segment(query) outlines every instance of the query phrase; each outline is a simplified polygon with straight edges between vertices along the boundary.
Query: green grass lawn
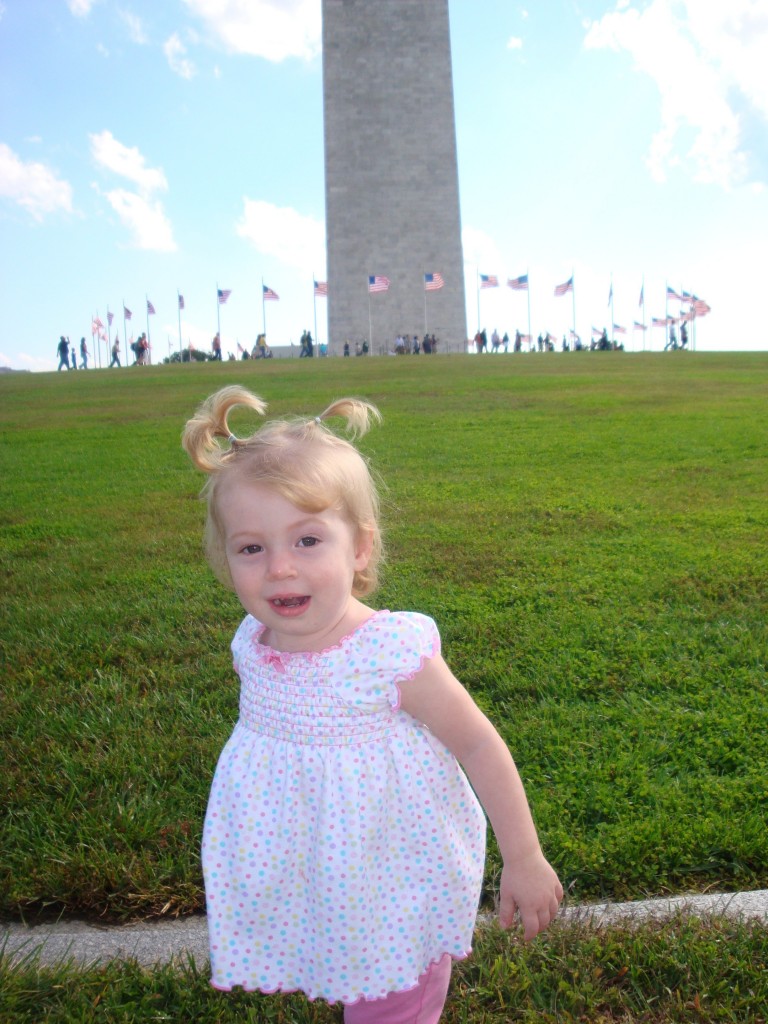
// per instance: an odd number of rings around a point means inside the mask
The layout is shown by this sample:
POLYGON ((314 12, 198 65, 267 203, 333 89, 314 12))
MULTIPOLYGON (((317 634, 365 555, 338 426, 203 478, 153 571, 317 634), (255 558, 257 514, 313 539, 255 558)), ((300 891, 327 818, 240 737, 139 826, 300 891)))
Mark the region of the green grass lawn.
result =
MULTIPOLYGON (((451 988, 441 1024, 567 1024, 580 1021, 595 1024, 765 1024, 768 1001, 768 932, 763 926, 678 919, 659 925, 594 931, 588 927, 554 925, 544 937, 527 946, 514 937, 492 929, 479 934, 472 958, 454 966, 451 988)), ((269 996, 217 992, 209 987, 207 973, 192 966, 146 970, 135 965, 114 963, 91 969, 40 970, 32 960, 17 970, 5 970, 0 953, 0 1020, 19 1024, 134 1024, 141 1021, 210 1024, 341 1024, 342 1008, 305 1000, 301 995, 269 996)))
MULTIPOLYGON (((238 710, 228 644, 242 614, 234 597, 215 583, 201 556, 201 480, 180 449, 180 431, 200 400, 224 383, 243 382, 269 401, 271 414, 318 413, 334 396, 358 394, 380 405, 385 422, 361 443, 385 483, 386 569, 374 606, 422 610, 437 619, 449 663, 505 735, 524 777, 545 848, 574 900, 768 886, 768 711, 767 690, 768 355, 574 353, 569 355, 302 360, 0 376, 0 518, 3 806, 0 821, 0 911, 7 916, 68 913, 109 918, 200 910, 203 904, 198 848, 207 792, 215 761, 238 710)), ((490 850, 487 893, 492 896, 499 862, 490 850)))

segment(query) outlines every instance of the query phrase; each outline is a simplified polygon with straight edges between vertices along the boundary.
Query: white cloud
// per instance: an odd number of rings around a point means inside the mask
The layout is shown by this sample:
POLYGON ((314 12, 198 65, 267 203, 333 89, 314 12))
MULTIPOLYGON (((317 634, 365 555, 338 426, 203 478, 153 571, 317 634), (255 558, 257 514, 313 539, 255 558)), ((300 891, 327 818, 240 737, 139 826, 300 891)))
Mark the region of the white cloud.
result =
POLYGON ((196 69, 194 65, 190 60, 186 58, 186 48, 177 33, 173 33, 166 41, 163 47, 164 52, 170 67, 175 73, 186 79, 191 79, 196 73, 196 69))
POLYGON ((135 43, 141 45, 145 45, 149 41, 141 18, 132 12, 127 10, 122 9, 117 12, 126 27, 130 39, 135 43))
POLYGON ((154 195, 155 191, 167 191, 168 185, 163 169, 147 167, 145 158, 136 147, 127 147, 113 136, 111 132, 106 130, 98 134, 91 134, 90 138, 93 158, 100 166, 133 182, 138 188, 138 193, 120 188, 103 193, 123 224, 128 228, 132 236, 132 245, 140 249, 169 252, 177 250, 172 228, 160 201, 154 195))
POLYGON ((467 273, 475 274, 475 271, 499 275, 503 259, 499 248, 491 236, 480 230, 467 226, 462 229, 462 244, 465 269, 467 273))
POLYGON ((71 13, 77 17, 83 17, 88 15, 96 0, 67 0, 67 4, 71 13))
POLYGON ((318 55, 321 48, 321 6, 318 0, 183 0, 191 12, 202 20, 211 36, 231 52, 248 54, 261 57, 276 63, 290 57, 296 57, 308 60, 318 55))
POLYGON ((57 367, 57 360, 53 358, 40 357, 31 355, 25 352, 20 352, 10 357, 6 353, 0 352, 0 366, 8 367, 17 370, 25 370, 35 372, 41 372, 53 370, 57 367))
POLYGON ((24 208, 37 220, 42 220, 44 215, 59 210, 72 213, 72 189, 69 183, 57 177, 51 169, 38 162, 25 162, 5 144, 0 144, 0 196, 7 198, 24 208))
POLYGON ((641 10, 622 1, 617 9, 590 25, 585 40, 586 48, 624 50, 631 54, 637 68, 655 80, 661 94, 661 127, 652 140, 647 161, 653 177, 662 181, 670 167, 689 162, 696 180, 728 188, 748 181, 752 160, 765 161, 765 153, 750 152, 745 134, 746 116, 768 119, 768 85, 764 57, 768 47, 768 0, 729 0, 729 4, 703 4, 698 0, 653 0, 641 10), (694 140, 686 153, 682 140, 693 130, 694 140))
POLYGON ((147 167, 145 158, 136 147, 127 147, 116 139, 110 131, 106 130, 98 134, 90 134, 92 154, 96 162, 101 166, 133 181, 145 195, 156 190, 164 190, 168 188, 163 169, 147 167))
POLYGON ((522 49, 523 45, 523 41, 521 38, 512 36, 514 37, 510 37, 507 43, 507 49, 513 50, 517 50, 522 49))
POLYGON ((128 228, 132 235, 132 243, 135 248, 147 250, 171 252, 177 248, 173 235, 172 227, 159 201, 122 189, 116 189, 104 194, 106 198, 115 211, 122 223, 128 228))
POLYGON ((325 264, 325 234, 323 222, 301 214, 289 207, 279 207, 261 200, 254 200, 244 197, 243 217, 236 225, 237 234, 249 240, 259 252, 275 257, 283 263, 307 273, 318 273, 325 264))

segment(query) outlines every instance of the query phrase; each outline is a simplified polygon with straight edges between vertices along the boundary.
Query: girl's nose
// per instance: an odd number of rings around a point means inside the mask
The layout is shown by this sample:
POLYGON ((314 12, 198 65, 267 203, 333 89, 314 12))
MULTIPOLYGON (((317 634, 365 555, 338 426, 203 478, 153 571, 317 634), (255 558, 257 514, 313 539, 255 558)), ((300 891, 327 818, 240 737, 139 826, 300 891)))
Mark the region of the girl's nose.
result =
POLYGON ((289 578, 295 576, 295 570, 289 556, 284 553, 274 553, 270 560, 268 570, 271 579, 278 580, 289 578))

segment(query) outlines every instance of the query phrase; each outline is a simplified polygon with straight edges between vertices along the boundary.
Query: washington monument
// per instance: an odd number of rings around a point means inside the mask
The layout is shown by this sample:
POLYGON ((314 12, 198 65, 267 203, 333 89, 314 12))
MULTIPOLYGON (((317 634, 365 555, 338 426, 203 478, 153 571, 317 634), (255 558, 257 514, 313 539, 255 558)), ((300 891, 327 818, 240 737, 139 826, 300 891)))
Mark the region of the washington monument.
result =
POLYGON ((447 0, 322 0, 326 216, 329 342, 337 349, 347 340, 353 345, 367 339, 372 353, 392 350, 396 335, 435 334, 444 347, 463 346, 466 339, 466 310, 459 205, 455 125, 447 0), (369 277, 376 277, 379 291, 369 292, 369 277), (433 275, 430 289, 425 291, 425 275, 433 275))

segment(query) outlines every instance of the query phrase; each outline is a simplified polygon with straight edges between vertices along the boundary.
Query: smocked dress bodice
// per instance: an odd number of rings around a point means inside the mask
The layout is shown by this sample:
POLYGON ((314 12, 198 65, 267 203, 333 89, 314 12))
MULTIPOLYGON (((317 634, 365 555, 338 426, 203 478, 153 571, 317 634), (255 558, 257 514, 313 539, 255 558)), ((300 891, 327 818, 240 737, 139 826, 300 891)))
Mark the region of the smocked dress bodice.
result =
POLYGON ((260 642, 265 627, 247 615, 232 642, 234 666, 241 683, 239 720, 218 761, 207 812, 203 844, 213 983, 216 987, 305 992, 309 996, 348 1003, 414 987, 421 972, 447 952, 458 958, 469 953, 483 871, 485 818, 454 756, 424 726, 400 708, 400 691, 441 648, 435 622, 417 613, 377 612, 337 645, 319 653, 281 653, 260 642))

